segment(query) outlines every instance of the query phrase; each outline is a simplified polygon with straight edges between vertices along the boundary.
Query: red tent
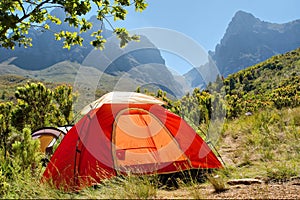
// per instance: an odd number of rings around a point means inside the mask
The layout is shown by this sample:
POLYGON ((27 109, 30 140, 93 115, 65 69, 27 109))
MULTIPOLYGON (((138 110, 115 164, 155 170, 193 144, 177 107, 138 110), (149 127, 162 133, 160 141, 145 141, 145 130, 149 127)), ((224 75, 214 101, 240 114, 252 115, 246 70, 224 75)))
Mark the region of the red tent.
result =
POLYGON ((86 107, 82 112, 87 113, 68 133, 64 138, 52 157, 43 175, 43 180, 52 182, 56 187, 66 189, 78 189, 101 182, 101 180, 115 176, 120 173, 125 174, 129 172, 136 174, 171 173, 189 169, 204 169, 221 168, 222 166, 217 158, 208 146, 198 134, 181 118, 162 107, 163 102, 152 97, 137 93, 119 92, 111 92, 86 107))

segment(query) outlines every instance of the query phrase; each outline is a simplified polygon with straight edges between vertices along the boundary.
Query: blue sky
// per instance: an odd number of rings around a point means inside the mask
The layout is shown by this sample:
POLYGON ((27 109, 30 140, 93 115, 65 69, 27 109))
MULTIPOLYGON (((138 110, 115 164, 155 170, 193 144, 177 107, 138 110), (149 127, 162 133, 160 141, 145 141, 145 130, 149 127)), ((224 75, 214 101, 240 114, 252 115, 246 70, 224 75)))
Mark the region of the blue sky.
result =
MULTIPOLYGON (((132 10, 131 9, 125 21, 116 23, 112 23, 116 26, 122 26, 128 29, 134 29, 148 27, 156 27, 172 29, 186 35, 194 40, 206 50, 214 50, 215 46, 219 43, 224 34, 229 23, 236 12, 242 10, 250 13, 261 20, 276 23, 283 23, 298 19, 300 19, 300 0, 187 0, 183 1, 173 0, 148 0, 148 7, 143 13, 137 13, 132 10)), ((187 70, 186 67, 182 69, 177 69, 180 74, 187 70)), ((167 63, 172 64, 172 61, 167 59, 167 63)), ((168 55, 164 55, 164 57, 168 57, 168 55)))

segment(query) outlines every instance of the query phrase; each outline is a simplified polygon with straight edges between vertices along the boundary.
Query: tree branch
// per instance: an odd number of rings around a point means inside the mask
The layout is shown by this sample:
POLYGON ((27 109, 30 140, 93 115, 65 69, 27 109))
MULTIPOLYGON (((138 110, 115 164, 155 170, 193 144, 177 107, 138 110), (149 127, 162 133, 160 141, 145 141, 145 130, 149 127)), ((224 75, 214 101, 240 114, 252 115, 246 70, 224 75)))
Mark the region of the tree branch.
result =
POLYGON ((43 9, 56 8, 65 8, 63 6, 59 5, 55 5, 51 6, 47 6, 40 8, 43 9))
POLYGON ((31 14, 35 11, 39 9, 45 4, 50 2, 50 0, 44 0, 46 1, 42 2, 35 7, 30 13, 26 14, 18 20, 18 24, 19 23, 28 18, 28 16, 29 18, 31 14))
POLYGON ((25 9, 22 5, 20 1, 21 0, 17 0, 20 5, 21 5, 23 14, 25 14, 20 18, 19 18, 16 16, 18 19, 14 24, 8 27, 8 26, 1 30, 0 35, 4 35, 10 28, 17 26, 18 23, 21 23, 31 15, 34 11, 39 9, 44 5, 50 2, 52 0, 46 0, 37 5, 31 12, 27 13, 26 13, 25 9))
POLYGON ((102 15, 104 19, 109 25, 112 29, 114 32, 115 29, 111 23, 107 18, 105 18, 107 17, 102 15))
POLYGON ((24 7, 23 6, 22 2, 19 0, 17 0, 17 1, 21 7, 22 9, 23 15, 26 15, 26 12, 24 7))

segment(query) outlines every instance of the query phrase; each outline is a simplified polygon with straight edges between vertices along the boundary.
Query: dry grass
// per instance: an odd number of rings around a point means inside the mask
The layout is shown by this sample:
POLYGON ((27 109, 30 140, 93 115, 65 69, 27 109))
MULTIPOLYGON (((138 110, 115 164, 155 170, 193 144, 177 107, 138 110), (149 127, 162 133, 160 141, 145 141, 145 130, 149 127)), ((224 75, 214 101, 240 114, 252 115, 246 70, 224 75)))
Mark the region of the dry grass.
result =
POLYGON ((206 176, 208 180, 212 185, 213 186, 216 193, 224 192, 224 191, 228 190, 228 186, 227 188, 225 181, 221 176, 217 175, 207 174, 206 176))

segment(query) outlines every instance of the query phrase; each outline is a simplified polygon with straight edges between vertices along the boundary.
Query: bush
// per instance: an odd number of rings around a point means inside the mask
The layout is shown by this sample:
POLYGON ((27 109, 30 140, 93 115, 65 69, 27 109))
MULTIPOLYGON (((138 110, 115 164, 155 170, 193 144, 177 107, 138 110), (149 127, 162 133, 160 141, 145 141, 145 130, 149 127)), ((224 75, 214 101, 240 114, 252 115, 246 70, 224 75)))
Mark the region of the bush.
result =
POLYGON ((32 140, 31 133, 32 129, 36 129, 45 126, 52 126, 70 123, 73 119, 73 113, 72 108, 73 102, 76 98, 74 97, 70 86, 63 85, 58 87, 53 91, 47 88, 41 83, 27 83, 25 86, 17 88, 15 95, 18 103, 8 102, 0 104, 0 198, 29 198, 38 197, 43 194, 46 199, 48 192, 54 192, 54 198, 56 193, 45 186, 41 186, 40 181, 42 169, 41 162, 43 156, 40 150, 39 140, 32 140))

